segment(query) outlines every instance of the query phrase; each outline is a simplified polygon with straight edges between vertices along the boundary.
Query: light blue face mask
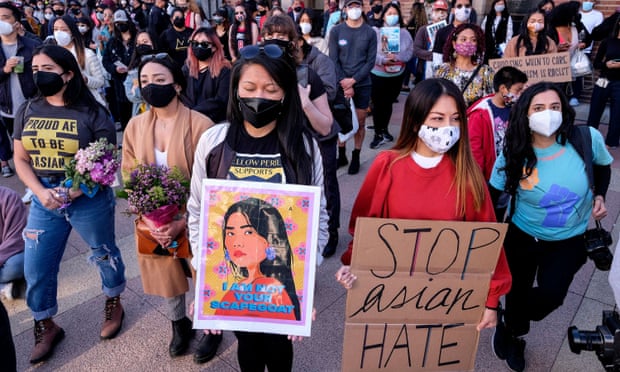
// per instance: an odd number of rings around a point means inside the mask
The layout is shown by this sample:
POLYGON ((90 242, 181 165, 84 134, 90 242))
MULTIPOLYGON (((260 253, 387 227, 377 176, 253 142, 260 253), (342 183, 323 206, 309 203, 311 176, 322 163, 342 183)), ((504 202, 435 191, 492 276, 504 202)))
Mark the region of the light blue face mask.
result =
POLYGON ((397 15, 387 15, 385 18, 386 25, 391 27, 397 25, 399 20, 399 16, 397 15))
POLYGON ((592 10, 594 5, 594 3, 589 1, 585 1, 582 3, 582 7, 583 11, 588 12, 592 10))

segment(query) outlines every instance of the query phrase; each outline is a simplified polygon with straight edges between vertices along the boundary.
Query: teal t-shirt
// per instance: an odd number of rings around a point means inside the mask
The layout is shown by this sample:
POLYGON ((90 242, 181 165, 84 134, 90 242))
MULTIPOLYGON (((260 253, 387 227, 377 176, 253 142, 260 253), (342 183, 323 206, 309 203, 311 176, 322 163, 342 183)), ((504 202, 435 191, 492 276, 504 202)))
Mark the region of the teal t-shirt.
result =
MULTIPOLYGON (((581 234, 586 230, 591 213, 593 196, 591 191, 583 160, 571 144, 567 142, 565 146, 555 143, 550 147, 542 149, 533 148, 537 159, 537 164, 529 177, 520 181, 517 191, 515 207, 516 211, 512 216, 512 222, 523 231, 532 236, 543 240, 552 241, 563 240, 581 234)), ((610 165, 613 159, 606 148, 601 133, 591 127, 593 162, 598 165, 610 165)), ((497 159, 490 180, 490 184, 497 189, 503 190, 505 185, 505 173, 499 170, 505 166, 505 159, 502 153, 497 159)))

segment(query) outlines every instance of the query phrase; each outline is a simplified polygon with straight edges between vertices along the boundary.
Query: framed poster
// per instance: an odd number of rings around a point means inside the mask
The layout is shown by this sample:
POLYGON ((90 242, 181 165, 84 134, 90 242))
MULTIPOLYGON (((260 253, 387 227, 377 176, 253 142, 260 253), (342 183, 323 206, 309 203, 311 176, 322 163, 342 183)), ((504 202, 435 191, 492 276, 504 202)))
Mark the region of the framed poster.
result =
POLYGON ((321 188, 314 186, 208 179, 204 179, 202 187, 201 216, 199 240, 200 247, 195 296, 194 327, 200 329, 236 330, 306 336, 310 336, 317 252, 321 188))

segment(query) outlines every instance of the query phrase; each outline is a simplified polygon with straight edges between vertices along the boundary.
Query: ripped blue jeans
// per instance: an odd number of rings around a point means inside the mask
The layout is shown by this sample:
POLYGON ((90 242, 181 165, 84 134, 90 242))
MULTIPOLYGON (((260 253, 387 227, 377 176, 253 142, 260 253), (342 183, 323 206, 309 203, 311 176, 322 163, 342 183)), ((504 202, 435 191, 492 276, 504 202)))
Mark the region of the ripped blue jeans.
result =
POLYGON ((41 320, 54 316, 58 310, 57 297, 58 275, 60 264, 70 232, 74 228, 91 248, 92 256, 88 259, 97 266, 102 282, 103 293, 112 298, 124 292, 126 282, 124 273, 125 267, 115 240, 114 209, 116 204, 112 188, 105 188, 99 190, 93 198, 83 195, 75 200, 64 212, 45 209, 35 195, 32 201, 27 224, 23 234, 25 241, 25 257, 24 270, 27 283, 26 300, 35 320, 41 320))

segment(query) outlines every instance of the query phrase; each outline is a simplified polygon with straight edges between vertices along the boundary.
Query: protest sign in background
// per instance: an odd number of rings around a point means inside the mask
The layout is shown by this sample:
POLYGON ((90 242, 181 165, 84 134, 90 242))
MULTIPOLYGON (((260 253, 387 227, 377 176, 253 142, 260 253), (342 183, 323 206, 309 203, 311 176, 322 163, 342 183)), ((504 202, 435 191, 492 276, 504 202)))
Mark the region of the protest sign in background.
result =
POLYGON ((194 327, 201 329, 239 330, 294 335, 310 336, 315 271, 316 267, 321 189, 315 186, 287 185, 271 183, 205 179, 203 183, 200 230, 200 264, 198 269, 195 297, 194 327), (253 204, 259 205, 254 216, 245 216, 246 211, 236 214, 242 216, 242 223, 232 224, 230 216, 224 233, 224 216, 232 206, 244 206, 253 204), (285 273, 291 280, 278 280, 271 272, 285 273), (260 226, 253 226, 251 221, 258 221, 261 216, 260 226), (269 238, 261 237, 260 231, 266 232, 269 238), (230 236, 226 248, 223 243, 230 236), (291 257, 291 265, 287 263, 287 257, 291 257), (247 240, 236 241, 240 236, 247 240), (251 239, 259 239, 257 244, 251 239), (260 266, 255 266, 258 259, 260 266))
POLYGON ((433 371, 450 370, 473 370, 479 335, 476 327, 484 312, 491 276, 496 265, 506 230, 505 224, 487 223, 359 218, 356 224, 351 272, 358 277, 347 297, 345 333, 342 371, 417 370, 433 371))
POLYGON ((496 72, 503 67, 508 66, 514 67, 524 72, 527 76, 529 85, 542 81, 555 82, 567 82, 572 81, 572 75, 570 63, 570 56, 567 51, 562 53, 555 53, 511 58, 489 59, 489 66, 496 72))

